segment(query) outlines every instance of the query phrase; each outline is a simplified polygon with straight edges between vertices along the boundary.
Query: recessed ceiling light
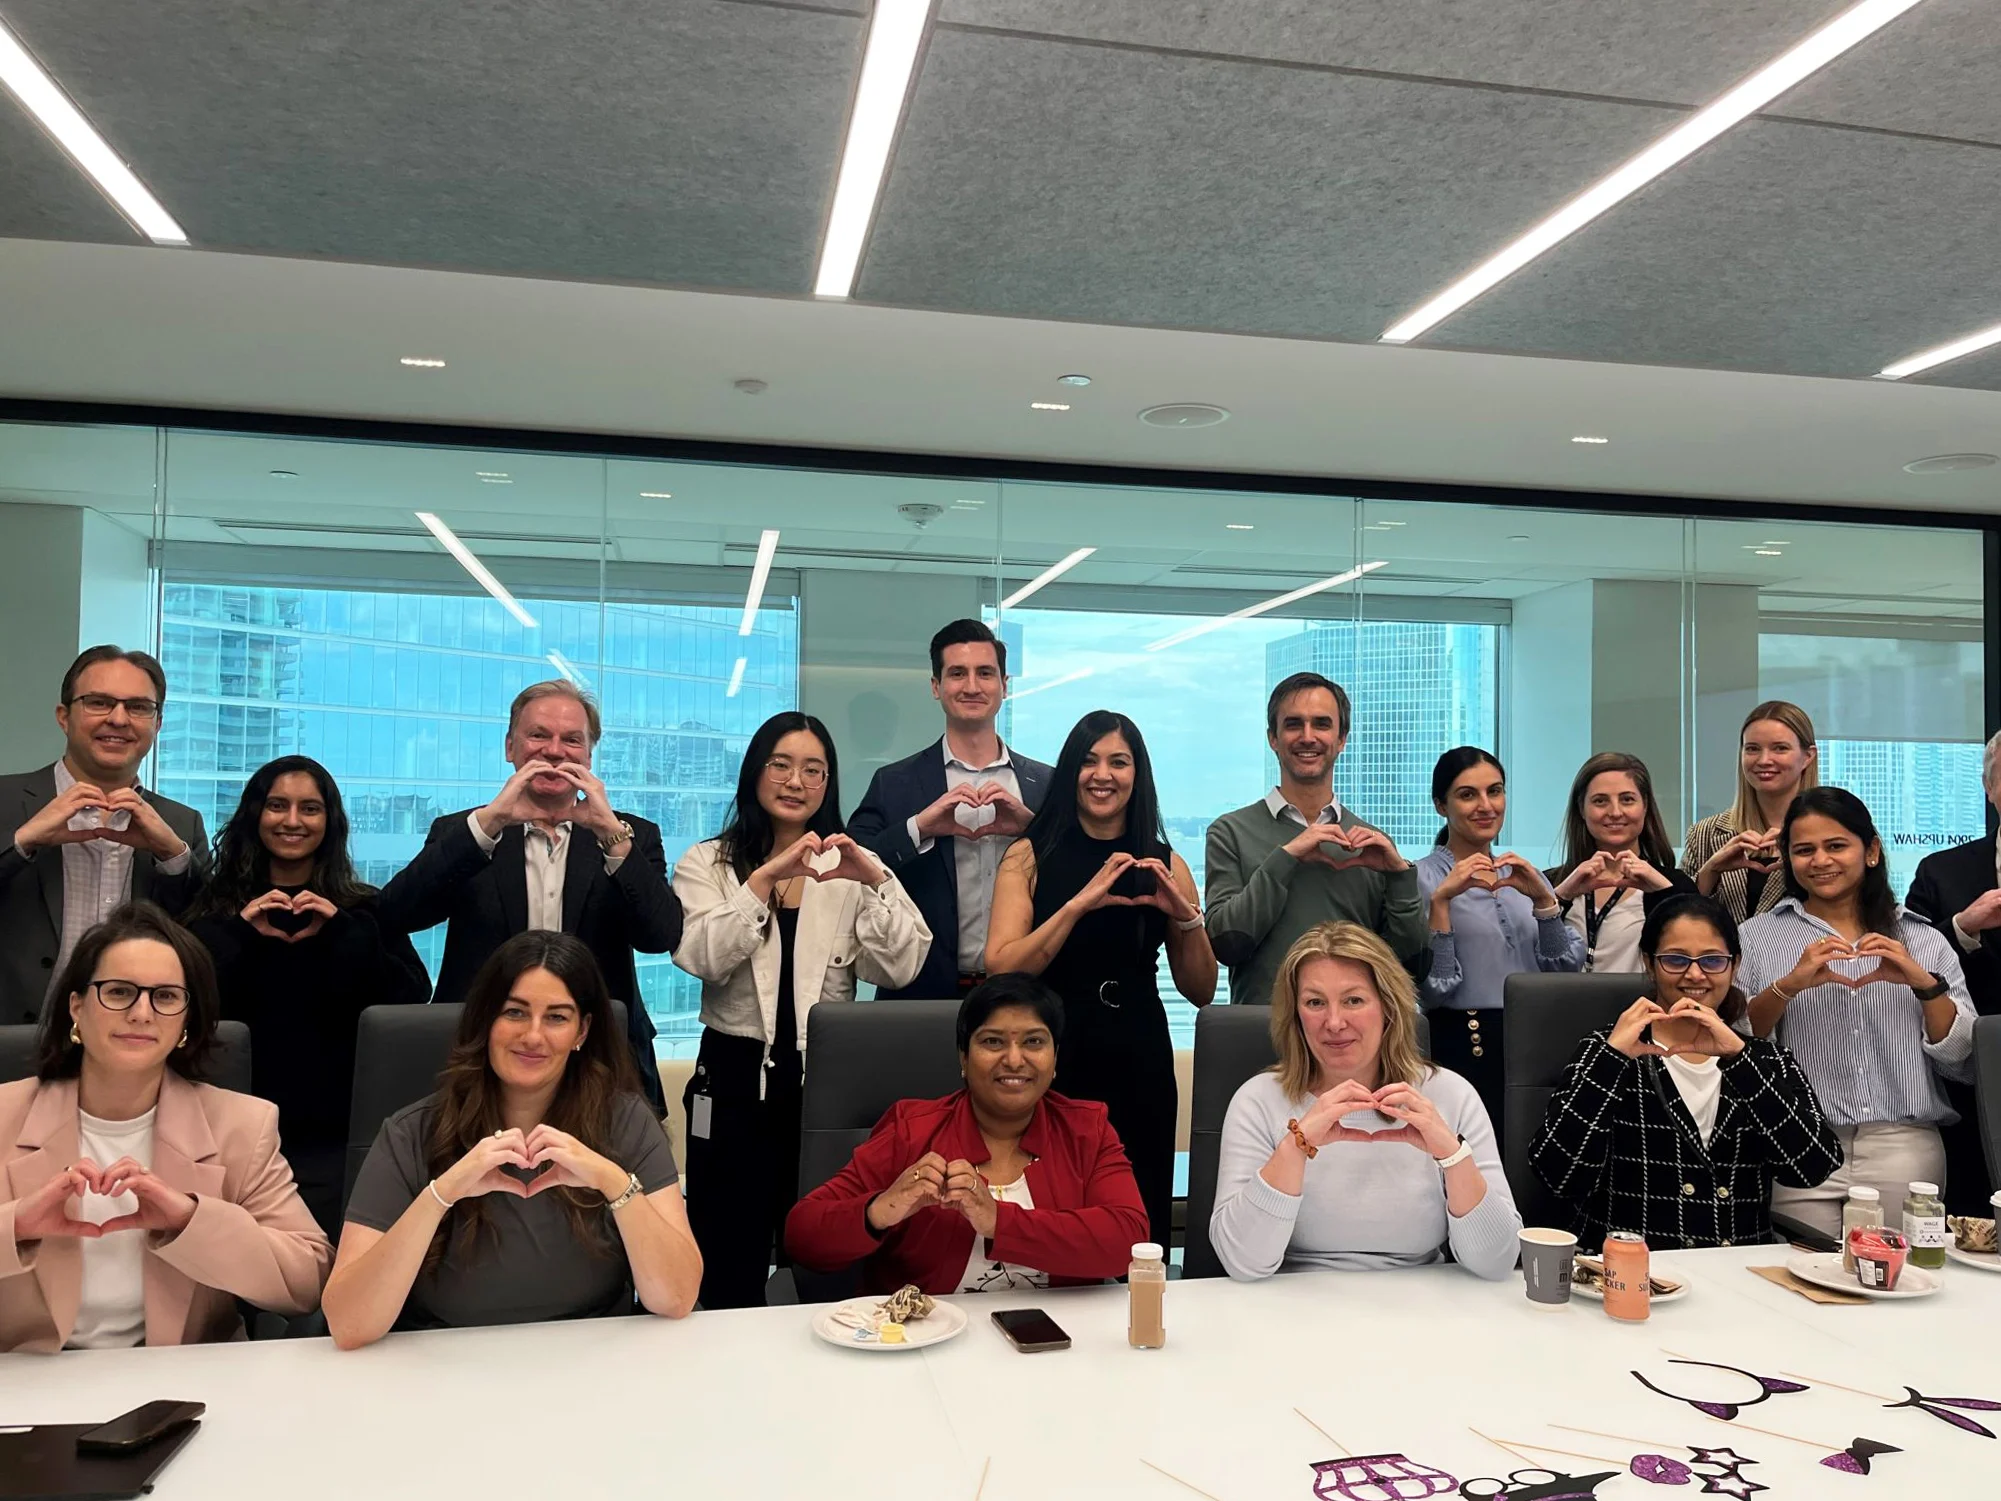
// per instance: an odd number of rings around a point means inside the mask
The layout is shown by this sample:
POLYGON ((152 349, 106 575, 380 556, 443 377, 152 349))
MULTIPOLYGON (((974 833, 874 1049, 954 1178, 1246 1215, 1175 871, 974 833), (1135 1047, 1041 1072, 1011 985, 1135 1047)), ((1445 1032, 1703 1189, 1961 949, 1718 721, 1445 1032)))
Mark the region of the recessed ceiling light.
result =
POLYGON ((1230 414, 1226 409, 1203 403, 1171 403, 1148 408, 1139 413, 1139 420, 1148 425, 1169 428, 1197 428, 1217 425, 1227 420, 1230 414))
POLYGON ((643 491, 639 493, 640 498, 667 499, 673 498, 672 492, 657 492, 643 491))
POLYGON ((1523 534, 1516 534, 1508 536, 1507 540, 1512 543, 1525 543, 1531 540, 1530 536, 1523 534))
POLYGON ((1570 440, 1573 444, 1599 446, 1609 444, 1609 437, 1590 435, 1575 435, 1570 440))
POLYGON ((1790 544, 1784 539, 1766 539, 1762 545, 1769 547, 1783 547, 1790 544))
POLYGON ((509 477, 499 476, 489 476, 480 478, 481 483, 492 485, 510 485, 514 482, 509 477))
POLYGON ((1659 139, 1385 331, 1380 341, 1400 344, 1415 339, 1746 118, 1750 116, 1914 6, 1919 0, 1861 0, 1659 139))
POLYGON ((511 475, 506 471, 475 471, 476 476, 483 478, 506 479, 511 475))
POLYGON ((537 628, 538 622, 496 578, 442 519, 432 513, 420 511, 413 514, 460 563, 463 568, 498 602, 523 625, 531 630, 537 628))
POLYGON ((1365 530, 1382 531, 1393 529, 1392 525, 1385 523, 1366 523, 1363 528, 1365 530))
POLYGON ((1895 380, 1932 368, 2001 343, 2001 323, 1898 361, 1878 372, 1877 378, 1895 380))
POLYGON ((1066 412, 1072 409, 1070 404, 1064 403, 1040 402, 1030 402, 1031 409, 1040 411, 1061 412, 1066 412))
POLYGON ((28 112, 130 222, 154 244, 187 246, 188 234, 79 111, 68 96, 41 67, 8 28, 0 20, 0 80, 28 112))
POLYGON ((1253 524, 1231 523, 1225 523, 1226 529, 1244 531, 1249 531, 1254 529, 1253 524))
POLYGON ((1784 555, 1779 549, 1765 548, 1757 548, 1753 551, 1756 555, 1766 557, 1781 557, 1784 555))
POLYGON ((851 293, 931 9, 931 0, 877 0, 871 15, 862 65, 849 119, 835 189, 814 286, 815 295, 845 298, 851 293))
POLYGON ((444 359, 429 357, 404 356, 399 358, 399 364, 405 367, 427 369, 445 368, 447 363, 444 359))
POLYGON ((1144 649, 1150 652, 1164 650, 1197 638, 1241 620, 1256 617, 1299 600, 1351 582, 1371 572, 1388 566, 1387 561, 1370 561, 1336 575, 1301 587, 1219 617, 1206 620, 1148 644, 1144 649))
POLYGON ((739 629, 740 638, 752 635, 756 615, 768 578, 780 534, 778 529, 767 529, 762 532, 739 629))
POLYGON ((299 472, 287 469, 274 469, 269 472, 272 477, 284 480, 294 480, 299 478, 299 472))
POLYGON ((1997 461, 1997 455, 1982 453, 1962 453, 1932 456, 1915 460, 1903 466, 1906 472, 1920 475, 1971 470, 1993 466, 1997 461))
POLYGON ((978 507, 983 506, 987 503, 984 498, 960 497, 951 502, 954 506, 971 507, 978 507))
POLYGON ((1400 520, 1382 519, 1373 524, 1388 529, 1400 528, 1406 526, 1407 522, 1400 520))
POLYGON ((1057 383, 1067 386, 1080 388, 1087 387, 1092 383, 1091 377, 1081 374, 1067 374, 1057 378, 1057 383))
POLYGON ((1075 550, 1005 598, 1000 601, 999 609, 1003 612, 1014 607, 1095 553, 1096 548, 1087 546, 1075 550))

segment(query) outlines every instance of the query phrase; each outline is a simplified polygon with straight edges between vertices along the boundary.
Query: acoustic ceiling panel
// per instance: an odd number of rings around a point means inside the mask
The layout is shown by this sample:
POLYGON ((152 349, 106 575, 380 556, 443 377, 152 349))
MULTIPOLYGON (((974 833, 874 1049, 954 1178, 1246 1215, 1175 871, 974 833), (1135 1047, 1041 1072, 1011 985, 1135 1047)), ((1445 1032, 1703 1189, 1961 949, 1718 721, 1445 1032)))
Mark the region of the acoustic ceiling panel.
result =
POLYGON ((1635 363, 1688 364, 1813 375, 1867 377, 1901 354, 1995 320, 2000 293, 1994 247, 2001 242, 2001 151, 1810 126, 1757 121, 1742 127, 1439 326, 1424 342, 1635 363))
POLYGON ((949 31, 934 37, 911 105, 861 277, 860 295, 876 301, 997 313, 1371 339, 1399 312, 1662 130, 1663 110, 1131 52, 949 31))
POLYGON ((17 238, 124 243, 142 242, 137 234, 6 91, 0 89, 0 238, 17 238))
POLYGON ((8 19, 201 245, 493 270, 796 292, 807 287, 863 31, 860 18, 818 10, 679 0, 632 6, 609 0, 490 0, 481 6, 412 6, 387 0, 116 0, 8 0, 8 19))
POLYGON ((1773 111, 1785 115, 1946 136, 2001 145, 2001 11, 1992 0, 1927 0, 1779 101, 1773 111))

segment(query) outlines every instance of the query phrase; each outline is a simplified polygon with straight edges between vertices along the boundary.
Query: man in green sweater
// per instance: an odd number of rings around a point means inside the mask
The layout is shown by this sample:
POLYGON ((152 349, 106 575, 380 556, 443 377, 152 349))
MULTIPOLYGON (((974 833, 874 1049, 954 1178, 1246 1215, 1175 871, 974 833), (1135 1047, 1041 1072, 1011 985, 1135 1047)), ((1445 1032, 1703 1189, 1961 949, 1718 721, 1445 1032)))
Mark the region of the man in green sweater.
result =
POLYGON ((1229 968, 1230 1000, 1239 1004, 1268 1004, 1273 978, 1287 950, 1300 935, 1322 921, 1354 921, 1378 933, 1413 972, 1421 976, 1429 951, 1429 933, 1415 868, 1402 858, 1388 835, 1358 819, 1332 795, 1333 768, 1351 732, 1351 706, 1343 688, 1318 673, 1302 672, 1281 681, 1267 702, 1268 741, 1280 764, 1280 784, 1265 798, 1216 819, 1207 832, 1205 894, 1207 930, 1217 958, 1229 968))

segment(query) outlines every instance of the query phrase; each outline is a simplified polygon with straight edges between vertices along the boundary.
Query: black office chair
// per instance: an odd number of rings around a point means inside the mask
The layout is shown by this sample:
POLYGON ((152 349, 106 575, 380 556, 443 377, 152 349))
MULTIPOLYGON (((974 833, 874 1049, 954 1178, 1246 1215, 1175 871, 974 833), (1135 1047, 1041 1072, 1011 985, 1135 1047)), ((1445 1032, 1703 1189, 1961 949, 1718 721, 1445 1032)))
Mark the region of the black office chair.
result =
POLYGON ((1632 974, 1512 973, 1504 981, 1504 1121, 1500 1123, 1504 1172, 1524 1225, 1570 1228, 1574 1221, 1572 1209, 1548 1191, 1530 1164, 1530 1149, 1550 1100, 1585 1035, 1614 1022, 1649 986, 1645 976, 1632 974))
MULTIPOLYGON (((206 1081, 219 1087, 242 1093, 252 1093, 251 1038, 248 1025, 240 1021, 226 1020, 219 1023, 206 1075, 206 1081)), ((33 1024, 0 1025, 0 1082, 10 1082, 32 1076, 35 1071, 33 1061, 38 1026, 33 1024)))
MULTIPOLYGON (((902 1099, 933 1099, 953 1093, 962 1085, 956 1046, 957 1007, 936 1001, 897 1000, 815 1006, 808 1015, 808 1063, 803 1082, 799 1192, 802 1197, 837 1174, 890 1108, 902 1099)), ((795 1266, 791 1270, 800 1303, 836 1301, 857 1294, 860 1279, 855 1272, 822 1273, 795 1266)))
MULTIPOLYGON (((1218 1277, 1226 1274, 1208 1236, 1216 1195, 1222 1130, 1231 1098, 1247 1079, 1278 1062, 1270 1038, 1270 1007, 1262 1005, 1224 1004, 1202 1008, 1196 1017, 1189 1153, 1188 1190, 1183 1242, 1182 1277, 1218 1277)), ((1419 1051, 1429 1057, 1429 1019, 1420 1014, 1416 1022, 1419 1051)))
MULTIPOLYGON (((462 1004, 372 1005, 361 1012, 357 1023, 355 1077, 352 1096, 343 1203, 352 1192, 358 1173, 383 1123, 399 1110, 433 1092, 457 1032, 462 1004)), ((624 1002, 613 999, 617 1037, 624 1038, 627 1024, 624 1002)))
POLYGON ((1985 1016, 1976 1021, 1974 1033, 1975 1083, 1980 1129, 1990 1184, 2001 1184, 2001 1016, 1985 1016))

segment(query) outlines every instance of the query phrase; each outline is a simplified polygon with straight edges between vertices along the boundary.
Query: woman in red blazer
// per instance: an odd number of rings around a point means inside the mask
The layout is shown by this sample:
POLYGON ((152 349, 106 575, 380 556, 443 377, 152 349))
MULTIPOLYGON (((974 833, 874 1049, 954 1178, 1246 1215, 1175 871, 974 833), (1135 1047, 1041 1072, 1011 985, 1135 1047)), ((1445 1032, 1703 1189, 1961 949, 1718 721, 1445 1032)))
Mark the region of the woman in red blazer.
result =
POLYGON ((956 1028, 965 1088, 943 1099, 899 1102, 839 1174, 797 1203, 787 1218, 784 1241, 793 1260, 812 1269, 835 1272, 860 1263, 865 1290, 885 1293, 912 1282, 931 1295, 1087 1283, 1122 1275, 1148 1231, 1146 1212, 1129 1162, 1103 1105, 1048 1093, 1064 1024, 1058 995, 1030 975, 995 975, 966 996, 956 1028))

